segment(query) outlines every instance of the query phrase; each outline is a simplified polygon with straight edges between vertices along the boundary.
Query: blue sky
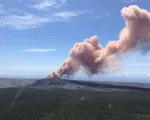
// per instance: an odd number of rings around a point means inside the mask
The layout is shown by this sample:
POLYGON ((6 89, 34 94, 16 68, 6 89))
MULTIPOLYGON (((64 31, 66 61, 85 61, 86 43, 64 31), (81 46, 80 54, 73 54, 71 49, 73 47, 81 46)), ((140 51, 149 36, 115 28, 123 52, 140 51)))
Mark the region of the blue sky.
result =
MULTIPOLYGON (((117 0, 113 1, 109 0, 70 0, 14 0, 11 3, 10 0, 1 0, 0 3, 0 77, 44 77, 49 73, 56 70, 68 56, 70 50, 73 46, 75 42, 80 42, 84 39, 96 35, 98 36, 100 44, 104 47, 110 40, 118 40, 120 31, 125 25, 123 18, 121 17, 120 10, 124 7, 131 5, 137 5, 141 7, 150 11, 149 1, 137 0, 117 0)), ((123 60, 120 71, 109 76, 139 76, 150 77, 150 64, 149 62, 150 58, 149 54, 143 56, 138 53, 131 53, 122 57, 123 60)), ((75 76, 79 78, 79 74, 75 76)), ((84 77, 84 74, 80 75, 84 77)), ((102 76, 98 76, 97 79, 100 77, 102 76)))

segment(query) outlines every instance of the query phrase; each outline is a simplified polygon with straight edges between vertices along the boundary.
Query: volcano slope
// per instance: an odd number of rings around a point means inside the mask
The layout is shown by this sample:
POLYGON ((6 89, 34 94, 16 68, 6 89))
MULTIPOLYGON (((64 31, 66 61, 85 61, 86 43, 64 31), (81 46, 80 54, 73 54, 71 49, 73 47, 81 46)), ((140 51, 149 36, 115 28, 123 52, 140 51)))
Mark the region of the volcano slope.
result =
MULTIPOLYGON (((12 107, 12 103, 17 93, 23 88, 0 88, 0 120, 149 120, 150 116, 150 108, 149 110, 150 102, 150 91, 146 90, 146 91, 126 89, 127 90, 114 88, 99 86, 98 87, 86 86, 85 84, 77 87, 79 89, 69 89, 65 87, 61 87, 71 84, 72 86, 77 84, 71 82, 63 80, 55 83, 51 82, 53 81, 45 80, 52 83, 48 85, 29 86, 24 88, 20 95, 16 99, 14 104, 12 107), (83 88, 84 85, 84 90, 83 88)), ((40 83, 38 80, 35 84, 40 83)))
POLYGON ((41 79, 36 81, 30 85, 31 87, 44 86, 45 88, 49 86, 51 87, 52 86, 63 88, 77 89, 81 89, 81 88, 83 89, 88 88, 89 90, 89 86, 91 88, 97 89, 101 89, 103 90, 104 88, 109 89, 114 89, 127 90, 131 90, 146 91, 150 91, 150 84, 148 83, 139 83, 123 82, 114 82, 108 81, 110 82, 104 81, 94 81, 78 80, 61 79, 57 78, 43 78, 45 79, 41 79))

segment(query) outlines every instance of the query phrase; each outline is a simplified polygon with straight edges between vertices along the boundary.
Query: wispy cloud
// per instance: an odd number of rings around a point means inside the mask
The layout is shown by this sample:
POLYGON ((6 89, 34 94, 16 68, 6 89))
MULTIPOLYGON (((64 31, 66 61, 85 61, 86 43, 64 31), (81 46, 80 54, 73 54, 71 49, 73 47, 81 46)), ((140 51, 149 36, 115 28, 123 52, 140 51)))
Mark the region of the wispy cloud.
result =
POLYGON ((52 52, 57 50, 55 49, 24 49, 21 51, 26 52, 52 52))
POLYGON ((135 64, 135 62, 125 61, 125 63, 124 61, 125 65, 134 66, 150 66, 150 63, 146 62, 144 63, 140 63, 136 62, 135 64))
POLYGON ((109 76, 124 76, 131 77, 135 77, 146 76, 144 77, 150 76, 150 73, 148 72, 116 72, 118 73, 109 74, 109 76))
POLYGON ((107 12, 105 12, 105 16, 111 16, 111 13, 107 12))
MULTIPOLYGON (((7 11, 6 12, 6 13, 1 14, 0 19, 0 27, 6 27, 19 30, 24 30, 34 28, 36 28, 44 24, 55 23, 53 22, 58 22, 66 20, 70 20, 71 18, 76 17, 80 15, 81 15, 82 12, 69 12, 69 11, 53 13, 52 14, 51 16, 39 16, 28 12, 20 11, 16 9, 17 10, 12 10, 11 12, 7 11)), ((0 8, 0 13, 1 13, 3 9, 1 10, 0 8)))
POLYGON ((0 4, 0 8, 4 7, 2 6, 4 5, 0 4))
POLYGON ((139 0, 121 0, 126 3, 130 3, 138 1, 139 0))
POLYGON ((0 75, 16 75, 18 73, 0 73, 0 75))
POLYGON ((0 26, 13 28, 14 29, 26 29, 35 28, 41 25, 41 24, 53 22, 52 21, 51 19, 38 16, 35 15, 30 13, 26 13, 22 15, 8 14, 6 14, 0 17, 0 26))
POLYGON ((66 19, 78 16, 78 13, 76 12, 70 12, 65 11, 61 12, 55 13, 52 15, 57 17, 66 19))
POLYGON ((5 12, 0 8, 0 14, 5 12))
MULTIPOLYGON (((19 9, 15 8, 17 9, 12 8, 6 9, 5 8, 3 5, 0 5, 0 27, 3 27, 10 28, 14 30, 26 30, 39 27, 40 26, 47 24, 50 24, 58 22, 70 21, 71 19, 88 13, 88 10, 72 11, 67 11, 63 10, 63 12, 61 9, 48 12, 42 11, 35 12, 31 11, 29 13, 27 9, 27 11, 23 11, 19 9)), ((35 5, 39 7, 39 9, 43 9, 54 5, 55 6, 60 6, 67 3, 65 2, 68 0, 41 0, 37 2, 40 3, 35 5)))
POLYGON ((29 7, 35 8, 41 10, 47 10, 45 9, 49 8, 59 7, 66 4, 67 0, 39 0, 33 5, 29 5, 29 7))
POLYGON ((100 19, 104 17, 105 16, 100 15, 97 15, 89 17, 89 19, 93 20, 96 19, 100 19))
POLYGON ((150 63, 130 63, 127 65, 134 66, 150 66, 150 63))
POLYGON ((0 4, 0 14, 4 14, 5 12, 3 9, 3 5, 0 4))
POLYGON ((91 9, 87 10, 83 10, 73 11, 67 11, 55 12, 53 15, 53 16, 63 20, 67 20, 71 18, 77 17, 81 15, 87 14, 91 12, 91 9))
POLYGON ((92 20, 97 19, 101 19, 102 18, 111 16, 111 13, 107 12, 104 12, 106 13, 99 15, 91 16, 88 18, 92 20))

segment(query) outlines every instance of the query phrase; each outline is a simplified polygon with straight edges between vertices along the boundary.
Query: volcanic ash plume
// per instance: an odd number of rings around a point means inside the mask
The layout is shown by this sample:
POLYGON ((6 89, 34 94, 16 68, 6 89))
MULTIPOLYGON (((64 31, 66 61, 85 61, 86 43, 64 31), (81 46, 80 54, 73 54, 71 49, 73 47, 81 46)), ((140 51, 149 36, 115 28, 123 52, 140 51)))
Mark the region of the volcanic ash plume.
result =
POLYGON ((104 48, 98 43, 98 39, 96 35, 88 39, 85 39, 83 42, 77 43, 73 47, 70 52, 70 57, 66 60, 65 60, 63 64, 58 71, 54 72, 47 77, 49 78, 56 77, 60 77, 64 75, 68 75, 68 76, 72 75, 76 72, 78 72, 81 67, 86 71, 88 75, 92 75, 105 72, 110 69, 117 65, 118 65, 118 63, 117 58, 124 53, 129 51, 133 49, 135 49, 145 53, 149 51, 150 47, 150 14, 147 10, 142 9, 135 5, 131 5, 133 6, 126 7, 121 10, 122 15, 125 20, 125 25, 126 25, 122 30, 120 34, 120 39, 116 41, 110 41, 104 48))

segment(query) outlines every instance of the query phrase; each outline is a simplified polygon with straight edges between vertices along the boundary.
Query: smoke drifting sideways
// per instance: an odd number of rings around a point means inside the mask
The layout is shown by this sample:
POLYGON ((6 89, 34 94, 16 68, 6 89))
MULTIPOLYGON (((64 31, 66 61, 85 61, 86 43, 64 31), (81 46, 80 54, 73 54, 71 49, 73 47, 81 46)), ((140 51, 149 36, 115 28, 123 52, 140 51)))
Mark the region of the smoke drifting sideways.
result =
POLYGON ((117 60, 121 55, 134 49, 135 50, 140 51, 144 53, 147 53, 150 49, 150 13, 146 10, 142 9, 136 5, 132 5, 128 7, 124 7, 121 11, 121 15, 125 20, 125 26, 120 33, 120 35, 119 40, 109 41, 106 47, 102 47, 98 41, 98 37, 94 36, 90 38, 85 39, 84 41, 79 43, 75 43, 74 47, 71 50, 69 54, 69 58, 64 61, 62 65, 58 70, 58 71, 52 73, 47 76, 49 78, 57 77, 58 78, 62 77, 64 75, 71 76, 75 73, 79 71, 81 67, 84 69, 89 76, 101 73, 105 73, 106 72, 110 69, 119 65, 118 60, 117 60))

